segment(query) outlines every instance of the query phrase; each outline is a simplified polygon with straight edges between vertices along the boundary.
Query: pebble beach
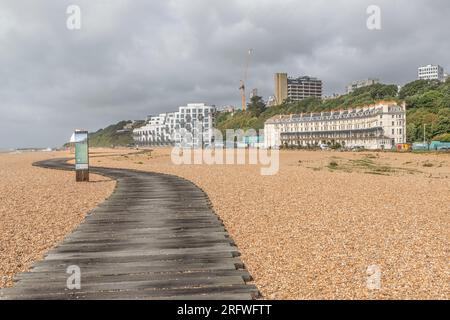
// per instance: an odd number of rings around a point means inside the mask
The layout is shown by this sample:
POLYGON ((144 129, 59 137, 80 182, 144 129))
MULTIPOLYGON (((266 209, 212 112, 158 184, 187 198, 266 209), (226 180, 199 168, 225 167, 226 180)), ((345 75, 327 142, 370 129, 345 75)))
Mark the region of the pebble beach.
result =
MULTIPOLYGON (((450 206, 450 154, 354 153, 295 151, 282 151, 280 155, 280 171, 274 176, 262 176, 257 165, 175 165, 170 159, 170 149, 161 149, 135 154, 130 149, 93 149, 90 165, 134 169, 172 174, 186 178, 204 190, 211 200, 213 208, 238 246, 242 259, 265 299, 450 299, 449 254, 450 206), (374 266, 381 272, 381 286, 375 290, 368 288, 368 270, 374 266)), ((31 262, 42 257, 43 253, 57 243, 83 220, 84 215, 109 195, 113 190, 115 183, 104 177, 90 176, 97 183, 75 184, 73 173, 30 167, 33 161, 54 157, 69 156, 68 153, 32 153, 19 155, 1 154, 0 161, 3 179, 0 183, 1 198, 0 219, 2 249, 0 270, 1 286, 11 285, 11 276, 28 268, 31 262)))
POLYGON ((109 156, 91 160, 94 165, 125 168, 174 174, 188 179, 204 190, 210 198, 214 209, 237 244, 243 259, 265 299, 450 299, 449 261, 450 211, 450 154, 353 153, 301 151, 281 151, 280 156, 280 170, 275 176, 261 176, 259 165, 174 165, 170 157, 170 149, 156 149, 149 153, 109 156), (368 272, 374 265, 381 273, 381 287, 376 290, 368 290, 368 272))

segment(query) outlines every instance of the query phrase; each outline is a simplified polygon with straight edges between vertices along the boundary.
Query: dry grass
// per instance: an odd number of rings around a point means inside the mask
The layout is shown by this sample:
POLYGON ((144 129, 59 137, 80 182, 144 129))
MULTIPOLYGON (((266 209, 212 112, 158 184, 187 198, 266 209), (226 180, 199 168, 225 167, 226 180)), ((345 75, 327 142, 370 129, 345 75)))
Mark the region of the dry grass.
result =
MULTIPOLYGON (((379 154, 366 154, 357 159, 349 159, 336 157, 334 156, 330 158, 334 159, 328 164, 327 168, 331 170, 341 170, 345 172, 350 173, 355 171, 360 173, 382 175, 388 175, 411 174, 419 174, 424 173, 417 169, 405 166, 404 165, 399 167, 392 166, 389 162, 383 162, 379 161, 379 154)), ((433 167, 432 163, 427 162, 422 165, 425 167, 433 167)), ((321 169, 319 168, 313 168, 316 169, 321 169)))

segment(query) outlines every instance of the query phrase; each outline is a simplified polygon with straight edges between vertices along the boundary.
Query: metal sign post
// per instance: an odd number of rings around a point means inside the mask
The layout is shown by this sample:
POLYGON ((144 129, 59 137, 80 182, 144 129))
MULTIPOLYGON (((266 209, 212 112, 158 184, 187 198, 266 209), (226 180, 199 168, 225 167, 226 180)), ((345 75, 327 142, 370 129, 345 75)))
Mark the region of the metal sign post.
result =
POLYGON ((78 182, 89 181, 89 153, 88 136, 88 132, 83 130, 76 130, 74 134, 75 146, 75 159, 76 181, 78 182))

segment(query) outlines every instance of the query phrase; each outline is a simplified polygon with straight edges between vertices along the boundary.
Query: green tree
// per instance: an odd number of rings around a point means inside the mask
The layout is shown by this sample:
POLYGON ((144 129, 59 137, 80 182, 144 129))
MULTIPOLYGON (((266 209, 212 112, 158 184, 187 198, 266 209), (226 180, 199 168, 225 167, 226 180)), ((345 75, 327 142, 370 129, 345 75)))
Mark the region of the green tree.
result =
POLYGON ((253 96, 250 101, 251 102, 247 104, 247 109, 249 113, 253 116, 259 117, 261 113, 265 111, 266 107, 266 105, 261 96, 253 96))
POLYGON ((249 103, 247 112, 236 112, 234 116, 221 116, 217 127, 221 129, 231 128, 235 129, 239 128, 246 129, 250 128, 259 129, 263 128, 266 120, 274 116, 312 112, 318 112, 349 108, 353 108, 375 103, 380 100, 395 100, 399 102, 405 101, 407 106, 407 142, 422 141, 424 124, 426 123, 427 139, 432 139, 436 136, 446 138, 446 134, 450 134, 450 81, 445 82, 418 80, 405 85, 397 96, 397 86, 393 85, 378 84, 358 89, 350 94, 343 95, 335 99, 323 100, 316 98, 308 98, 301 101, 291 101, 287 100, 277 106, 266 108, 260 96, 255 98, 249 103))
POLYGON ((399 98, 402 99, 413 96, 419 94, 421 94, 429 90, 434 86, 434 82, 423 80, 417 80, 412 82, 411 82, 402 87, 399 94, 399 98))

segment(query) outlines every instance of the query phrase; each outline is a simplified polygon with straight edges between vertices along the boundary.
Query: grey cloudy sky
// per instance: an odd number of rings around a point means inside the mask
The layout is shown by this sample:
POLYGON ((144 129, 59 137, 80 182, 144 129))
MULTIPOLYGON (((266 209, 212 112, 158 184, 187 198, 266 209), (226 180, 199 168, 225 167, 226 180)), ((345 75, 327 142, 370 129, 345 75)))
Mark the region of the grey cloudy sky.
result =
POLYGON ((450 70, 450 5, 448 0, 290 0, 220 0, 43 0, 37 1, 15 0, 0 0, 0 148, 39 146, 58 146, 66 142, 74 128, 86 128, 92 131, 123 119, 142 119, 148 114, 174 110, 180 105, 190 102, 205 102, 217 105, 239 105, 239 81, 242 77, 247 49, 254 48, 247 88, 257 87, 264 98, 273 94, 273 73, 282 71, 294 75, 315 75, 324 81, 325 94, 342 93, 346 84, 354 80, 378 76, 383 82, 403 84, 415 79, 417 66, 430 63, 439 64, 450 70), (370 32, 366 27, 366 9, 371 3, 381 7, 382 30, 370 32), (71 31, 66 28, 67 5, 80 5, 82 16, 82 30, 71 31))

